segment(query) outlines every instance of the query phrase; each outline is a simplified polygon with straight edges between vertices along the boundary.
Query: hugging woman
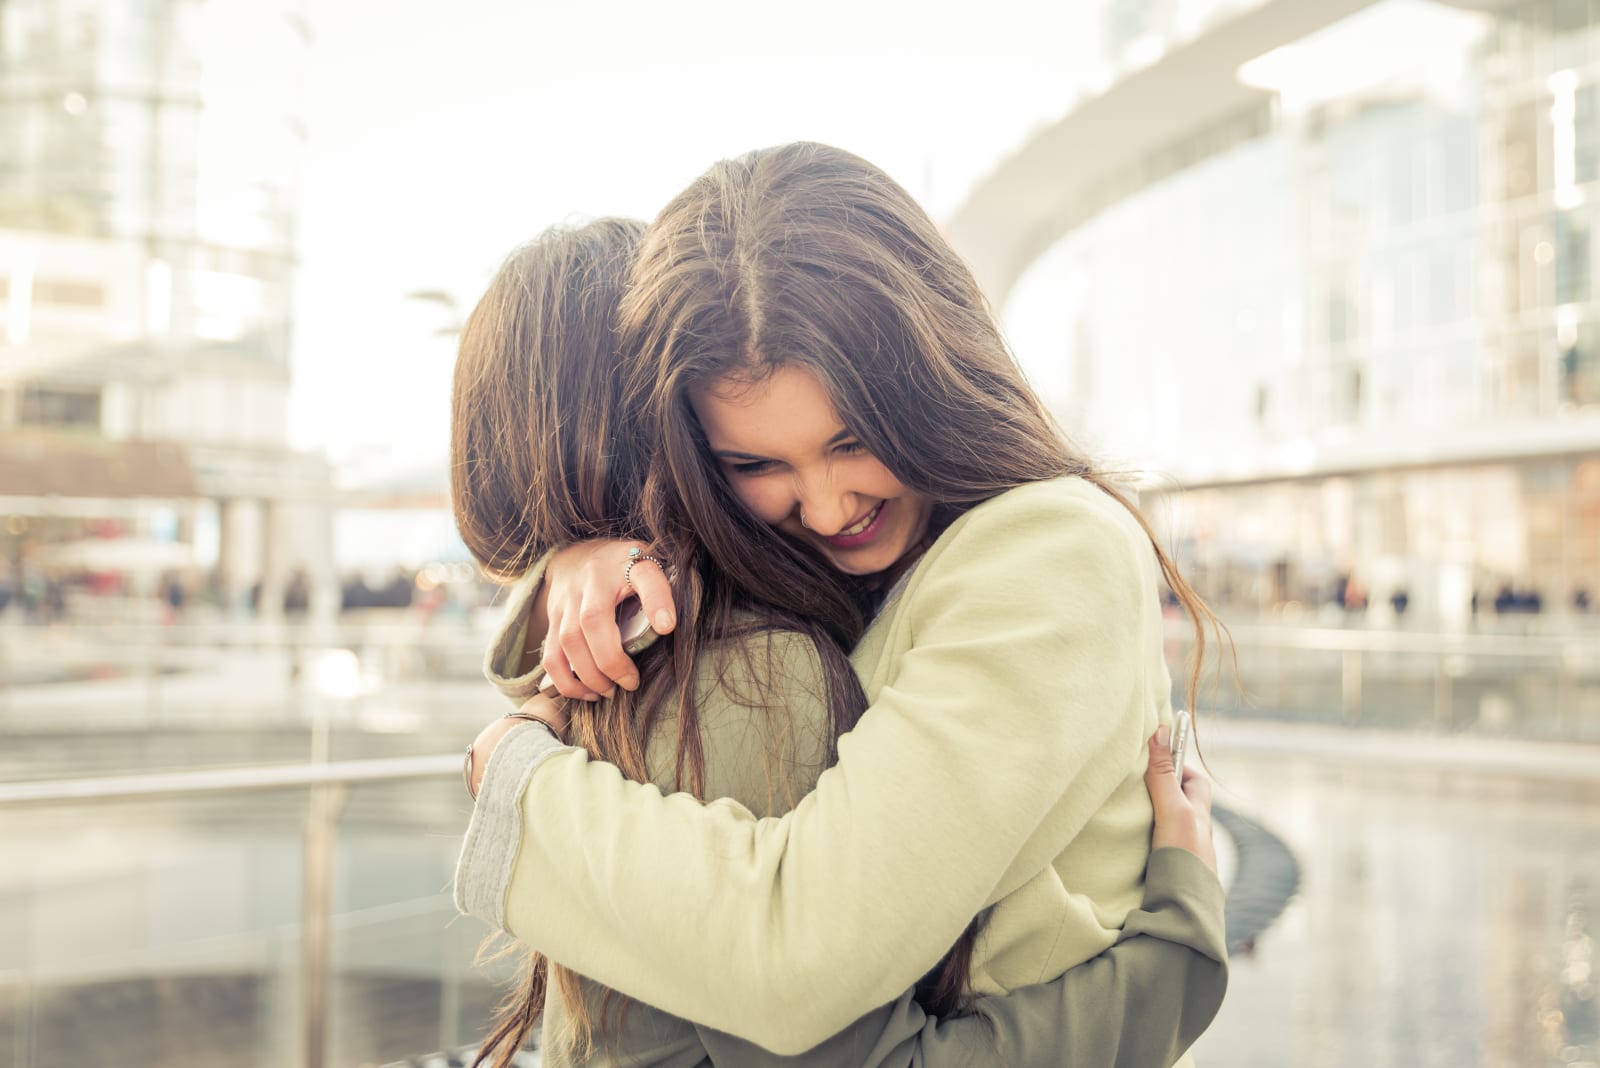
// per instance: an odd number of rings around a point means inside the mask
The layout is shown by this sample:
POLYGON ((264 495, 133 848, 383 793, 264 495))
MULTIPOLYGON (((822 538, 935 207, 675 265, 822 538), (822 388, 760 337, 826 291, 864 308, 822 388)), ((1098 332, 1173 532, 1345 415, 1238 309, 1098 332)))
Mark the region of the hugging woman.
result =
MULTIPOLYGON (((507 1036, 545 1009, 548 1063, 759 1064, 757 1045, 816 1064, 930 1063, 943 1047, 974 1063, 1169 1064, 1214 1014, 1226 978, 1205 782, 1148 772, 1147 738, 1169 717, 1169 681, 1161 658, 1157 574, 1191 598, 1131 508, 1062 445, 1004 349, 966 270, 906 194, 864 160, 803 144, 722 163, 664 210, 635 255, 616 339, 607 331, 606 288, 569 257, 534 279, 504 272, 469 322, 456 379, 453 487, 467 543, 491 568, 521 576, 490 671, 531 717, 492 723, 474 748, 481 793, 458 872, 457 901, 566 968, 552 997, 535 971, 507 1036), (550 620, 612 615, 617 588, 598 613, 580 606, 588 579, 641 547, 678 567, 674 634, 609 678, 568 641, 540 644, 550 620), (532 696, 539 659, 564 688, 605 699, 550 701, 532 696)), ((629 577, 665 582, 648 562, 629 577)))

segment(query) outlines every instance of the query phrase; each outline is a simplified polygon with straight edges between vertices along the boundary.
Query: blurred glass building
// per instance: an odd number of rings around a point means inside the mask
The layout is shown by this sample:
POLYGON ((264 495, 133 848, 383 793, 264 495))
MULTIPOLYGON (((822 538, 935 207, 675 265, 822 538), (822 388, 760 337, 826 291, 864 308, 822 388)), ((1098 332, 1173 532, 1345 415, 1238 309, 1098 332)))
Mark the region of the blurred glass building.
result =
POLYGON ((1462 628, 1477 614, 1583 613, 1600 587, 1600 155, 1600 2, 1547 0, 1530 3, 1269 0, 1251 3, 1105 3, 1102 68, 1086 73, 1083 97, 982 182, 949 225, 1004 315, 1019 354, 1069 430, 1099 458, 1153 475, 1145 498, 1169 513, 1182 557, 1212 601, 1248 613, 1340 604, 1462 628))
POLYGON ((288 449, 286 424, 298 172, 306 140, 300 90, 311 38, 299 3, 214 0, 8 0, 0 5, 0 495, 9 517, 0 533, 0 554, 13 568, 96 569, 105 556, 123 576, 165 569, 204 578, 225 606, 253 582, 281 590, 296 565, 328 570, 327 473, 322 461, 288 449))

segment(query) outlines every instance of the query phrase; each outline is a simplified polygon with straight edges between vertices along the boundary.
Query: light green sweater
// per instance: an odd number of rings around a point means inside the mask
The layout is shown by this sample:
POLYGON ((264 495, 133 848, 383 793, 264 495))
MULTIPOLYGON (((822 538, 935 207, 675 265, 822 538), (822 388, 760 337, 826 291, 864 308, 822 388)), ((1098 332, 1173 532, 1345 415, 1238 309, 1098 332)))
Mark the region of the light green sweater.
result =
POLYGON ((530 731, 513 731, 490 762, 475 824, 495 825, 494 808, 515 807, 522 818, 515 842, 467 839, 457 887, 463 909, 493 920, 570 967, 664 1010, 784 1053, 799 1053, 849 1026, 866 1006, 892 1003, 937 961, 976 913, 994 905, 975 957, 975 986, 996 994, 1054 978, 1112 945, 1141 898, 1151 818, 1143 783, 1144 739, 1167 714, 1170 683, 1162 657, 1157 575, 1148 540, 1126 510, 1086 482, 1064 479, 1015 489, 963 515, 937 540, 853 655, 873 706, 839 746, 840 759, 790 815, 762 820, 732 799, 701 803, 623 780, 613 769, 530 731))

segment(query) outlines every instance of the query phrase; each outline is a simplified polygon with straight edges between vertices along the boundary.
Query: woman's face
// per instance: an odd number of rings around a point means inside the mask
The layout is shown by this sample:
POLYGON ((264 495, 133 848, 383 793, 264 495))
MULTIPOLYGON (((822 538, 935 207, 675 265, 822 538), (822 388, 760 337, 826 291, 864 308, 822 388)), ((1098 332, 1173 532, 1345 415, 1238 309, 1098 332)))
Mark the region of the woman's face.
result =
POLYGON ((844 427, 821 381, 809 370, 789 364, 756 383, 725 379, 692 390, 690 400, 711 447, 736 495, 764 522, 819 549, 839 571, 859 577, 890 568, 922 540, 929 526, 932 499, 905 486, 844 427))

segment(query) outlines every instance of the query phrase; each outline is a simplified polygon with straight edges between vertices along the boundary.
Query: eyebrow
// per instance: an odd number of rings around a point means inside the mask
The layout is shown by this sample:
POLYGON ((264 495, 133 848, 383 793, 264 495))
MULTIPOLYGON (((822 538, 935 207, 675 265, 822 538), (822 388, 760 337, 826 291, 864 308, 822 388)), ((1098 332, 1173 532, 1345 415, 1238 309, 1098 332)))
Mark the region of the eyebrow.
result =
MULTIPOLYGON (((721 459, 743 461, 769 461, 773 458, 731 449, 713 449, 712 453, 714 457, 721 459)), ((837 433, 825 443, 825 447, 832 447, 855 436, 849 429, 843 429, 837 433)))

